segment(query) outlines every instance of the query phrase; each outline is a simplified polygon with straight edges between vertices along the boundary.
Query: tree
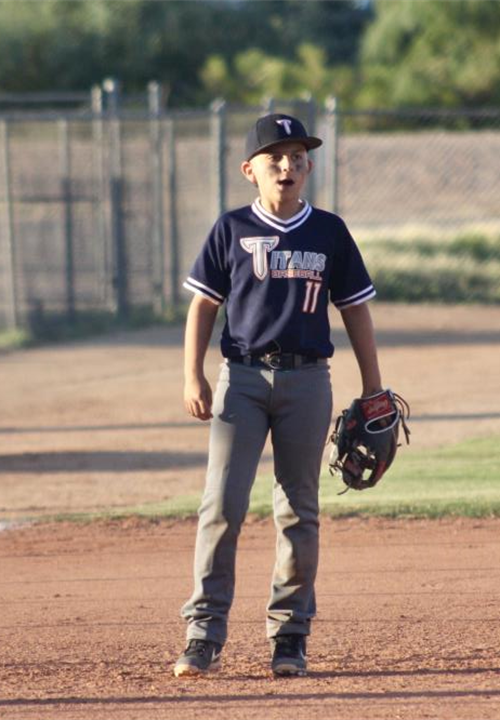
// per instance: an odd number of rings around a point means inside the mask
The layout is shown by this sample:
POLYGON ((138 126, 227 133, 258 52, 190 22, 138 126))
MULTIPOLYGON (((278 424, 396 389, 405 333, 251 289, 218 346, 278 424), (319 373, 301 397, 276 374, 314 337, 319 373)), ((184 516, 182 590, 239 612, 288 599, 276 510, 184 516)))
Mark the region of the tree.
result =
POLYGON ((179 100, 194 99, 199 66, 204 60, 213 35, 221 25, 216 19, 219 8, 205 2, 144 2, 137 0, 121 3, 98 0, 67 2, 63 0, 46 0, 36 3, 19 0, 7 0, 0 3, 0 88, 5 91, 86 89, 110 75, 117 76, 129 91, 140 90, 149 79, 163 79, 179 96, 179 100))
MULTIPOLYGON (((300 46, 313 46, 323 66, 338 62, 346 63, 356 55, 362 28, 369 17, 355 2, 326 0, 272 0, 261 2, 250 0, 171 0, 163 2, 132 0, 119 3, 112 0, 42 0, 35 2, 24 0, 0 0, 0 91, 67 90, 87 89, 107 76, 117 76, 127 92, 142 91, 146 82, 154 78, 168 86, 171 105, 205 104, 210 101, 213 78, 236 63, 235 56, 256 51, 257 55, 272 58, 268 84, 274 87, 294 85, 295 80, 284 80, 290 74, 295 77, 297 70, 289 71, 284 66, 289 62, 298 63, 300 46), (204 86, 200 79, 201 67, 209 79, 204 86)), ((237 62, 245 65, 244 57, 237 62)))
POLYGON ((331 67, 327 63, 325 50, 310 43, 303 43, 296 50, 295 56, 291 60, 268 54, 259 49, 253 48, 242 52, 235 56, 232 62, 227 62, 219 55, 210 56, 199 74, 210 96, 221 96, 233 102, 259 104, 266 96, 278 99, 292 99, 300 97, 310 96, 320 103, 333 94, 347 100, 353 84, 353 70, 348 66, 331 67))
POLYGON ((330 65, 344 65, 353 63, 357 58, 360 42, 365 28, 372 16, 368 5, 350 0, 274 0, 274 2, 249 2, 247 12, 255 13, 259 9, 260 21, 267 15, 266 21, 275 31, 274 44, 270 45, 260 43, 258 35, 254 35, 252 45, 267 51, 271 48, 272 54, 291 59, 296 57, 297 50, 302 44, 314 45, 324 52, 326 63, 330 65))
POLYGON ((62 3, 57 0, 50 0, 40 3, 7 0, 0 4, 0 88, 4 91, 23 91, 89 88, 95 73, 102 64, 104 47, 103 41, 108 28, 112 21, 111 8, 102 3, 62 3))
POLYGON ((362 107, 433 106, 455 107, 494 104, 500 102, 500 6, 495 2, 471 0, 459 0, 455 2, 419 2, 415 0, 401 0, 397 3, 380 0, 376 4, 376 15, 373 24, 368 28, 362 44, 360 64, 362 84, 357 97, 357 105, 362 107))

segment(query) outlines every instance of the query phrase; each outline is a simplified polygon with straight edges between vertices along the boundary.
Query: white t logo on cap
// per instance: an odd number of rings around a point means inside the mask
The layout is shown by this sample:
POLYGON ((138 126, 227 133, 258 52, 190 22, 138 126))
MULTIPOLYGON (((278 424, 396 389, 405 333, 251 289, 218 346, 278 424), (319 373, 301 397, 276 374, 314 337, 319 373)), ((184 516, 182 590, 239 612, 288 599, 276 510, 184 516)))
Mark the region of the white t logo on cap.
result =
POLYGON ((276 120, 277 124, 278 124, 284 127, 285 131, 288 135, 291 135, 291 124, 292 126, 291 120, 287 119, 279 119, 281 120, 276 120))

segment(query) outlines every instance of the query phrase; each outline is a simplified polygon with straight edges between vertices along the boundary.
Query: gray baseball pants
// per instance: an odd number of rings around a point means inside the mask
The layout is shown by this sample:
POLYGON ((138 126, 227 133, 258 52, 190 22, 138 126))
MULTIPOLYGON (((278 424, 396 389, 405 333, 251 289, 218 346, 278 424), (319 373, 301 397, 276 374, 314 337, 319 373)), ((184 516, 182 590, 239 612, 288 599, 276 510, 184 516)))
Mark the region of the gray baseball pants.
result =
POLYGON ((324 362, 287 371, 278 371, 227 363, 222 364, 213 406, 206 485, 200 509, 195 551, 193 595, 181 610, 188 622, 187 639, 206 639, 224 644, 227 636, 227 622, 234 594, 236 553, 238 537, 249 506, 250 493, 267 436, 271 433, 275 473, 273 504, 277 535, 276 558, 267 613, 267 637, 272 638, 279 634, 309 634, 311 621, 316 611, 314 585, 318 562, 319 521, 318 491, 321 462, 332 414, 332 396, 329 367, 324 362))

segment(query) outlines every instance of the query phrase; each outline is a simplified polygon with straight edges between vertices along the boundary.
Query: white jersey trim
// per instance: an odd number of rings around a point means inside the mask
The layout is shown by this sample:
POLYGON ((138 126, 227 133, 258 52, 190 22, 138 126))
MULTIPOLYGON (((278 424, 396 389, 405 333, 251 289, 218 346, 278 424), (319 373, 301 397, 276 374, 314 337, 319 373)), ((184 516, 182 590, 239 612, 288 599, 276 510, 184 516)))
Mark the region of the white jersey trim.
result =
POLYGON ((203 296, 211 301, 215 304, 220 305, 223 303, 224 299, 220 294, 191 277, 188 277, 186 281, 183 283, 183 287, 188 290, 195 294, 203 296))
POLYGON ((287 233, 295 229, 304 223, 312 212, 312 208, 307 201, 303 201, 304 205, 302 209, 297 214, 286 220, 284 220, 273 215, 263 208, 260 198, 257 198, 254 202, 251 207, 255 215, 268 225, 285 233, 287 233))
POLYGON ((342 310, 350 306, 361 304, 371 299, 376 296, 376 291, 372 284, 368 286, 368 287, 361 291, 347 298, 340 300, 335 301, 334 304, 337 309, 342 310))

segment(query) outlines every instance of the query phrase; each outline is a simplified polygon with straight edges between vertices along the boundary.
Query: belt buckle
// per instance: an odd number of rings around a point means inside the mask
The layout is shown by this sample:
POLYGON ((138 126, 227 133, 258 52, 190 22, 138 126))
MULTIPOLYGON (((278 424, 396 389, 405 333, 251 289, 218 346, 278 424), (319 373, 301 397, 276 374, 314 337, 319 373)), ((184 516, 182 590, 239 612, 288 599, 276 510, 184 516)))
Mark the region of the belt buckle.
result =
POLYGON ((270 369, 274 370, 278 370, 282 369, 282 359, 280 354, 270 352, 272 353, 266 353, 261 359, 263 363, 267 365, 270 369))

